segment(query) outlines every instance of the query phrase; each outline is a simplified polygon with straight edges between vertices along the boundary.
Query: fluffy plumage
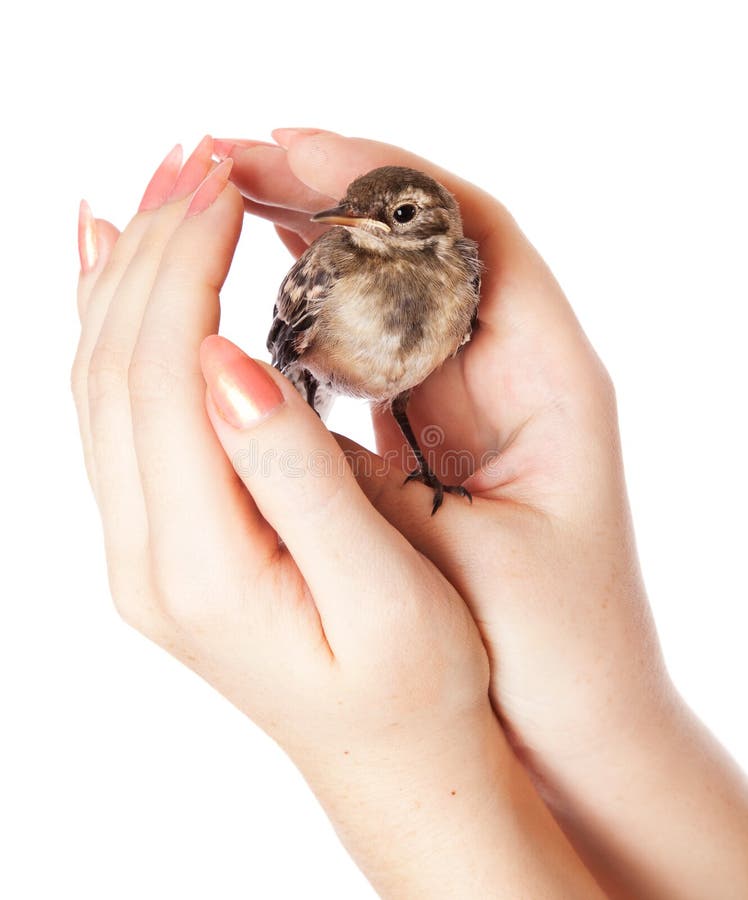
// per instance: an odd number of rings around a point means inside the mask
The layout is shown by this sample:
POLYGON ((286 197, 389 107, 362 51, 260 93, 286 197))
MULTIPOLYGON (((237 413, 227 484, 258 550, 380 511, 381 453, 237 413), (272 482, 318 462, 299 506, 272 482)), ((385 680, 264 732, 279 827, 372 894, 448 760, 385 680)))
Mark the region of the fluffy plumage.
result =
MULTIPOLYGON (((477 314, 481 267, 476 243, 464 237, 457 202, 447 190, 420 171, 399 167, 382 167, 352 182, 339 206, 319 213, 313 219, 337 225, 318 238, 291 268, 280 288, 268 341, 274 365, 291 378, 308 401, 324 416, 335 394, 346 394, 392 405, 402 428, 408 394, 469 339, 477 314)), ((418 451, 420 481, 438 482, 418 451)), ((442 487, 432 483, 440 503, 442 487)))

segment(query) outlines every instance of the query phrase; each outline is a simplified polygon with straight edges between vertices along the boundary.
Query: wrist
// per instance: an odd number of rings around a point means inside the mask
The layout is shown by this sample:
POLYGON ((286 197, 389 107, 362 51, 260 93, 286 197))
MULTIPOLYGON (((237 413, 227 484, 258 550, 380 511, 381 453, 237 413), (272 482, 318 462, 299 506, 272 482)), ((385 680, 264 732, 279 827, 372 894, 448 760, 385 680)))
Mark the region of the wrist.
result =
POLYGON ((526 773, 513 754, 488 704, 452 729, 412 739, 395 735, 389 744, 338 754, 337 758, 317 759, 301 768, 330 817, 342 841, 382 897, 428 897, 477 896, 514 897, 522 893, 552 897, 598 896, 595 885, 530 783, 526 773))
POLYGON ((552 775, 553 788, 543 791, 550 807, 586 863, 612 896, 672 896, 695 898, 712 895, 714 871, 720 871, 725 884, 733 885, 736 896, 748 896, 748 783, 738 768, 666 679, 625 726, 621 722, 575 765, 566 759, 563 772, 552 775), (719 846, 711 845, 708 852, 702 852, 704 834, 720 834, 719 846))

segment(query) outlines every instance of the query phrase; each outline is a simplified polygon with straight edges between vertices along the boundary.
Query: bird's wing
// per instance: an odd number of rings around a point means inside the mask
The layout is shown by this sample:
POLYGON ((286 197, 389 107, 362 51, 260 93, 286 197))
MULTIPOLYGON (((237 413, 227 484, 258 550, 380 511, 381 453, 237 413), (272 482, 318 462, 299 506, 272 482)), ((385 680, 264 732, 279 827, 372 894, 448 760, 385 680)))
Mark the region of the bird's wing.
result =
POLYGON ((316 244, 312 246, 294 265, 281 284, 274 310, 274 319, 267 340, 267 347, 272 355, 272 364, 285 373, 291 367, 295 365, 314 336, 314 328, 319 308, 326 298, 334 279, 334 272, 325 262, 323 255, 315 251, 316 244))
POLYGON ((480 298, 481 282, 483 266, 479 256, 479 248, 476 242, 467 238, 462 238, 458 243, 458 248, 467 270, 467 275, 472 287, 475 305, 469 329, 463 340, 461 347, 469 341, 478 323, 478 307, 480 298))
POLYGON ((483 272, 483 265, 479 257, 479 248, 476 242, 467 238, 463 238, 458 241, 458 248, 465 263, 467 271, 475 296, 475 301, 477 306, 480 293, 482 270, 483 272))
POLYGON ((324 302, 335 279, 335 271, 321 252, 317 241, 292 267, 281 285, 273 312, 274 318, 267 340, 267 347, 272 356, 272 364, 288 377, 307 401, 324 420, 331 407, 334 397, 328 385, 323 385, 304 367, 303 354, 314 338, 318 310, 324 302))

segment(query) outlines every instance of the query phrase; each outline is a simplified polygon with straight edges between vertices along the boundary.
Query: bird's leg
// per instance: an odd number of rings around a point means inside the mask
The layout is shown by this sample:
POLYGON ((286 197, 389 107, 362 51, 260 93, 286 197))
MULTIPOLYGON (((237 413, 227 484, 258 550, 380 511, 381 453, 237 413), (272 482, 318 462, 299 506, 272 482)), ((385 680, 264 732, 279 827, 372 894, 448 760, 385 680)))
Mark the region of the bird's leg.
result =
POLYGON ((306 391, 306 399, 309 406, 319 415, 319 413, 315 405, 316 394, 318 386, 318 381, 311 373, 305 370, 303 376, 304 384, 306 391))
POLYGON ((406 413, 406 409, 409 398, 409 390, 396 396, 391 403, 391 411, 414 455, 417 463, 417 468, 407 476, 404 483, 414 480, 420 481, 434 490, 432 513, 433 516, 442 504, 444 492, 451 493, 466 497, 472 503, 472 498, 469 492, 460 485, 444 485, 437 477, 431 469, 421 450, 406 413))

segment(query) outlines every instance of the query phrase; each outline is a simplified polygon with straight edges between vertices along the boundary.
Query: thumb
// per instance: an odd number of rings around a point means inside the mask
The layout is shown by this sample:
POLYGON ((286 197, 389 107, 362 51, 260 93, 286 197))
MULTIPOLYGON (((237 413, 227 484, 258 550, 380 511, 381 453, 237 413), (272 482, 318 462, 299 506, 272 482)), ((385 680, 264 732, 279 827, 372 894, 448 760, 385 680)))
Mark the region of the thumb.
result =
POLYGON ((253 360, 227 339, 214 335, 206 338, 201 345, 201 363, 208 387, 206 402, 209 419, 228 457, 262 513, 287 546, 315 598, 328 638, 333 646, 337 635, 380 607, 382 598, 402 593, 403 567, 397 564, 406 554, 416 554, 404 538, 375 511, 358 485, 336 440, 288 380, 268 365, 253 360))

